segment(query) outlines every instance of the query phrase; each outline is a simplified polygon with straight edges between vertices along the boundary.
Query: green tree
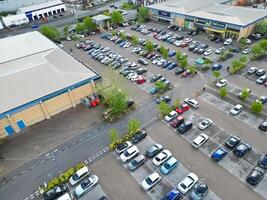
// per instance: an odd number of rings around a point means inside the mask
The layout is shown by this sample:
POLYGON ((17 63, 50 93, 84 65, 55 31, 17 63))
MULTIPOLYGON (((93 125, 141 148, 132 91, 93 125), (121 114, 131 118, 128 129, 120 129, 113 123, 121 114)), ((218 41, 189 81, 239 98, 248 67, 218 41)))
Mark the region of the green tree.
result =
POLYGON ((77 33, 81 33, 84 32, 84 28, 83 23, 78 23, 76 26, 76 31, 77 33))
POLYGON ((166 86, 166 84, 164 82, 160 81, 156 81, 155 83, 155 87, 160 91, 165 90, 166 86))
POLYGON ((187 58, 182 58, 184 59, 180 60, 180 63, 179 63, 182 68, 186 68, 188 64, 187 58))
POLYGON ((124 21, 123 16, 119 11, 113 11, 111 14, 111 22, 115 24, 120 24, 124 21))
POLYGON ((176 58, 178 62, 182 59, 182 54, 180 50, 177 50, 176 54, 176 58))
POLYGON ((160 51, 161 56, 165 50, 165 47, 162 45, 160 45, 159 49, 160 51))
POLYGON ((42 26, 40 30, 41 33, 45 36, 51 40, 55 41, 57 39, 60 37, 60 33, 56 27, 46 26, 42 26))
POLYGON ((187 67, 191 74, 194 75, 197 73, 197 69, 196 69, 195 65, 191 65, 187 67))
POLYGON ((170 113, 172 110, 171 106, 169 106, 166 102, 162 101, 158 106, 159 111, 162 116, 164 116, 170 113))
POLYGON ((259 45, 255 45, 252 49, 253 56, 255 59, 260 57, 264 55, 265 53, 264 49, 259 45))
POLYGON ((168 49, 164 48, 164 49, 162 53, 162 57, 165 59, 169 58, 168 57, 168 49))
POLYGON ((226 97, 228 92, 226 87, 222 87, 221 89, 220 87, 219 93, 221 97, 221 98, 225 98, 226 97))
POLYGON ((91 17, 88 16, 84 18, 83 21, 83 25, 84 29, 88 31, 92 31, 92 30, 96 29, 96 25, 93 21, 91 17))
POLYGON ((244 88, 241 93, 240 98, 240 99, 244 101, 245 100, 250 96, 250 93, 248 89, 246 88, 244 88))
POLYGON ((119 139, 119 135, 117 130, 115 129, 111 129, 109 132, 109 138, 111 143, 113 143, 119 139))
POLYGON ((246 38, 241 38, 239 42, 241 48, 244 49, 245 48, 247 44, 246 43, 246 38))
POLYGON ((153 52, 154 48, 154 46, 152 42, 148 40, 146 42, 146 46, 145 47, 146 51, 150 53, 153 52))
POLYGON ((265 34, 267 31, 267 22, 263 21, 259 22, 256 24, 256 32, 263 34, 265 34))
POLYGON ((113 37, 114 36, 116 35, 116 31, 112 31, 111 33, 113 37))
POLYGON ((236 60, 232 61, 232 64, 230 68, 230 72, 232 73, 236 73, 240 67, 240 63, 239 60, 236 60))
POLYGON ((68 33, 69 27, 69 25, 65 25, 63 29, 64 37, 66 38, 69 32, 68 33))
POLYGON ((133 46, 137 46, 138 44, 138 37, 133 35, 131 38, 131 42, 133 46))
POLYGON ((266 52, 267 50, 267 39, 264 39, 259 42, 260 47, 264 49, 266 52))
POLYGON ((256 114, 260 114, 258 113, 262 112, 263 108, 263 104, 260 102, 254 101, 251 105, 251 111, 256 114))
POLYGON ((239 59, 239 61, 242 67, 245 66, 248 61, 247 57, 245 56, 241 56, 239 59))
POLYGON ((179 99, 178 98, 176 99, 175 100, 172 105, 172 109, 175 109, 180 106, 181 103, 179 99))
POLYGON ((130 119, 128 122, 128 133, 132 135, 138 132, 141 128, 141 122, 137 119, 130 119))
POLYGON ((220 71, 216 70, 214 72, 213 70, 213 75, 217 80, 221 75, 220 71))
POLYGON ((124 42, 126 40, 126 36, 124 32, 122 32, 120 33, 120 37, 124 42))
POLYGON ((148 8, 144 7, 140 7, 138 10, 137 15, 137 20, 139 23, 143 23, 147 21, 149 18, 149 13, 148 8))

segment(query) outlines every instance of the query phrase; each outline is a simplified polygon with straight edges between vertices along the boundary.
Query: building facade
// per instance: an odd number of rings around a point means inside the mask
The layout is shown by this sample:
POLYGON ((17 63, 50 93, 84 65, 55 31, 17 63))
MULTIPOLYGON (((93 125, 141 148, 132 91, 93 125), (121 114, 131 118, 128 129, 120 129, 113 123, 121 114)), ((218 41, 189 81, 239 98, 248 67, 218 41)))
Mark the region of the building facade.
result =
POLYGON ((97 73, 88 68, 58 47, 38 32, 31 32, 0 40, 0 50, 6 49, 7 52, 0 55, 0 82, 1 88, 0 93, 1 97, 0 102, 0 138, 4 138, 11 136, 32 125, 42 121, 47 120, 59 113, 65 110, 80 104, 82 98, 94 93, 95 81, 101 78, 97 73))
POLYGON ((185 1, 175 0, 170 0, 160 3, 147 6, 149 10, 151 18, 171 24, 178 25, 187 29, 190 29, 204 31, 210 34, 228 38, 229 37, 234 38, 239 40, 243 37, 246 37, 254 31, 255 25, 258 22, 266 19, 267 15, 267 11, 258 9, 246 8, 242 8, 229 5, 222 5, 226 0, 219 0, 215 1, 203 0, 196 1, 190 0, 185 1))

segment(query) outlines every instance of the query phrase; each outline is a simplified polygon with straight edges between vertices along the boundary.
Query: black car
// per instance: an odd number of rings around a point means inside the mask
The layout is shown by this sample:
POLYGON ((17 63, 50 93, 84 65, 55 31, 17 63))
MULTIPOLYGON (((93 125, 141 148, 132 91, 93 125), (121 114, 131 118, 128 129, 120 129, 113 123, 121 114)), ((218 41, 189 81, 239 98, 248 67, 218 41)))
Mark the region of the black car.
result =
POLYGON ((152 78, 150 80, 150 82, 153 82, 151 83, 155 82, 161 78, 162 78, 162 75, 160 74, 159 74, 152 76, 152 78))
POLYGON ((66 185, 60 185, 44 193, 43 196, 44 200, 52 200, 60 196, 66 192, 67 190, 67 189, 66 185))
POLYGON ((188 131, 193 127, 193 123, 190 121, 186 121, 188 122, 185 122, 182 124, 177 128, 177 132, 181 133, 179 134, 184 134, 188 131))
POLYGON ((258 162, 258 165, 262 168, 267 169, 267 154, 266 154, 262 156, 258 162))
POLYGON ((135 144, 139 142, 147 136, 147 135, 146 131, 142 130, 140 131, 137 132, 139 133, 136 133, 132 139, 132 142, 135 144))
POLYGON ((188 35, 192 35, 194 31, 194 30, 190 31, 186 34, 188 35))
POLYGON ((147 158, 151 158, 153 157, 161 151, 162 151, 163 147, 161 144, 155 144, 151 146, 146 150, 145 155, 147 158))
POLYGON ((196 36, 199 32, 200 31, 194 30, 191 35, 194 36, 196 36))
POLYGON ((200 44, 199 47, 201 49, 207 49, 209 46, 210 45, 204 44, 200 44))
POLYGON ((196 49, 197 45, 193 44, 191 45, 190 45, 188 49, 190 50, 188 51, 193 51, 195 47, 196 49))
POLYGON ((145 73, 146 71, 147 73, 147 69, 145 68, 138 68, 136 71, 137 74, 140 75, 145 73))
POLYGON ((185 37, 180 35, 176 37, 176 40, 183 40, 184 38, 185 37))
POLYGON ((192 200, 197 199, 202 199, 208 194, 209 190, 208 186, 204 183, 202 182, 201 181, 198 185, 194 186, 194 189, 190 195, 190 199, 192 200))
POLYGON ((158 103, 158 104, 162 102, 169 103, 171 101, 171 97, 169 96, 160 96, 160 97, 156 99, 156 103, 158 103))
POLYGON ((233 47, 229 49, 231 52, 238 53, 240 52, 240 49, 236 47, 233 47))
POLYGON ((241 157, 242 157, 253 148, 252 147, 250 144, 246 143, 241 143, 234 149, 233 153, 238 156, 241 157))
POLYGON ((251 170, 251 171, 248 175, 246 179, 247 182, 252 185, 256 185, 261 181, 264 176, 264 171, 263 169, 259 167, 255 167, 255 168, 251 170))
POLYGON ((231 149, 235 148, 240 142, 241 140, 239 137, 235 136, 233 136, 233 135, 229 137, 225 143, 226 146, 231 149))
POLYGON ((267 131, 267 120, 266 119, 259 125, 259 129, 263 131, 267 131))
POLYGON ((174 69, 175 76, 176 75, 178 75, 184 72, 186 70, 183 68, 178 67, 174 69))
POLYGON ((216 38, 218 39, 214 40, 215 43, 219 43, 223 41, 223 39, 221 38, 216 38))
POLYGON ((146 160, 145 156, 141 154, 141 155, 138 156, 131 161, 128 165, 128 169, 131 171, 135 171, 135 170, 146 162, 146 160))

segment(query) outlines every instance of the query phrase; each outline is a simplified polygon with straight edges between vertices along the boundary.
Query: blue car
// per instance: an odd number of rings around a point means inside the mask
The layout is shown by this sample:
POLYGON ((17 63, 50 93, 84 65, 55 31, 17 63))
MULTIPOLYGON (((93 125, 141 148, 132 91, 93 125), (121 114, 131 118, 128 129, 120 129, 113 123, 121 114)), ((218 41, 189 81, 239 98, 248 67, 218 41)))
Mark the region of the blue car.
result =
POLYGON ((161 65, 162 68, 166 68, 173 62, 169 61, 166 61, 161 65))
POLYGON ((170 50, 168 54, 169 57, 172 57, 176 55, 176 52, 172 50, 170 50))
POLYGON ((154 87, 150 89, 149 92, 151 94, 156 94, 158 91, 158 89, 154 87))
POLYGON ((125 46, 126 42, 127 41, 124 41, 120 43, 119 46, 122 47, 123 47, 124 44, 125 46))
POLYGON ((161 198, 161 200, 179 200, 182 196, 182 194, 176 189, 172 189, 171 191, 166 194, 166 195, 161 198))
POLYGON ((233 153, 240 157, 243 157, 246 153, 252 149, 252 146, 250 144, 246 143, 241 143, 235 148, 237 149, 234 149, 233 153))
POLYGON ((212 70, 220 70, 222 67, 222 65, 220 64, 215 64, 212 66, 212 70))
POLYGON ((161 173, 166 175, 166 174, 170 173, 173 169, 177 167, 178 163, 178 161, 173 157, 171 157, 161 166, 160 171, 161 173))
POLYGON ((216 151, 215 150, 211 156, 212 159, 218 162, 224 158, 228 153, 226 149, 223 147, 219 147, 216 151))
POLYGON ((177 63, 173 62, 167 67, 167 70, 171 70, 175 68, 176 66, 177 68, 177 63))

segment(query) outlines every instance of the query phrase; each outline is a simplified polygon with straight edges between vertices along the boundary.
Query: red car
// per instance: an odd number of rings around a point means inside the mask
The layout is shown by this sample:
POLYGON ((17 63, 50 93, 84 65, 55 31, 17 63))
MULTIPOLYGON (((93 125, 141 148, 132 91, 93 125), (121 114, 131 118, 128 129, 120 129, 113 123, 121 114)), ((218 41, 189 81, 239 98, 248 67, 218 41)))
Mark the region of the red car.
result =
POLYGON ((183 116, 178 116, 177 118, 173 120, 170 124, 173 128, 177 128, 178 127, 182 124, 184 123, 184 119, 183 116))
POLYGON ((190 44, 183 42, 181 44, 180 42, 180 47, 186 47, 190 44))
POLYGON ((182 77, 186 77, 192 73, 188 70, 186 70, 182 73, 182 77))
POLYGON ((176 108, 176 112, 179 114, 181 114, 189 110, 190 108, 188 104, 184 103, 182 104, 178 107, 176 108))
POLYGON ((145 80, 142 76, 141 78, 136 80, 137 85, 138 84, 142 84, 146 82, 146 78, 145 80))

